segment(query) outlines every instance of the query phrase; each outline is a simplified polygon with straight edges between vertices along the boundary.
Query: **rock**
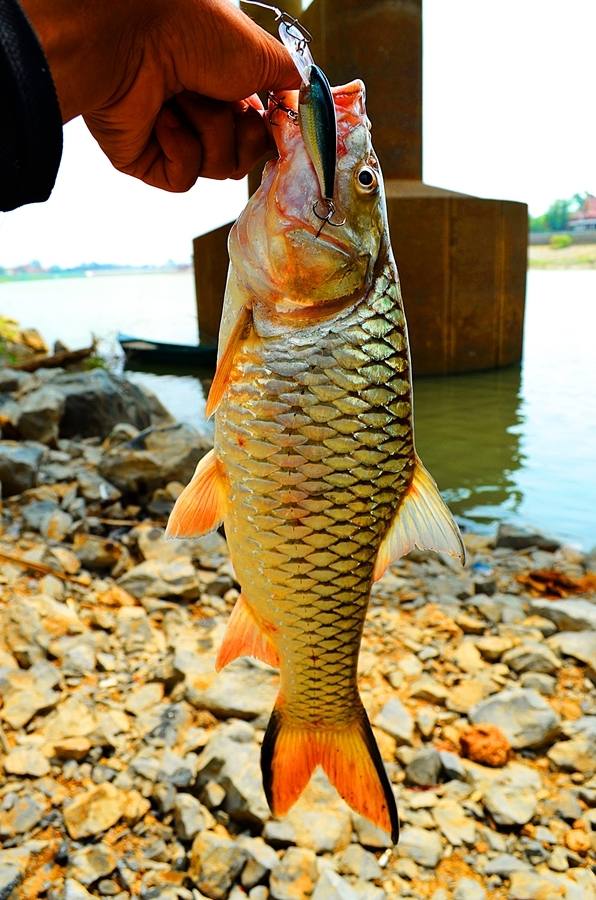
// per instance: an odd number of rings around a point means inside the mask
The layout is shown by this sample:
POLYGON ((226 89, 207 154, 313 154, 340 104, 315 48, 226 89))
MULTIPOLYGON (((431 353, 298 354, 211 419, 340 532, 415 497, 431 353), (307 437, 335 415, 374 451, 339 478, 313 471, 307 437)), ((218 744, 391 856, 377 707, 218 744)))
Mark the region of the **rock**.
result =
POLYGON ((312 850, 317 854, 337 852, 347 847, 350 842, 352 830, 351 819, 351 811, 341 799, 322 771, 318 770, 313 775, 301 798, 289 812, 285 818, 293 833, 292 843, 312 850))
POLYGON ((41 444, 30 442, 21 442, 0 440, 0 480, 1 494, 4 498, 20 493, 36 486, 40 465, 46 451, 45 447, 41 444))
POLYGON ((385 704, 375 719, 373 724, 390 734, 401 744, 412 744, 414 725, 412 717, 408 711, 398 698, 390 698, 385 704))
POLYGON ((439 751, 439 753, 442 769, 442 773, 447 781, 454 780, 465 781, 466 777, 466 771, 460 758, 454 753, 447 751, 439 751))
POLYGON ((204 832, 195 838, 190 853, 189 877, 202 893, 214 900, 222 900, 227 897, 231 887, 243 868, 247 859, 247 852, 234 841, 224 837, 220 837, 210 832, 204 832))
POLYGON ((11 807, 0 812, 0 836, 9 837, 27 833, 40 821, 45 813, 45 806, 34 796, 25 795, 17 798, 11 807))
POLYGON ((485 666, 480 653, 475 644, 471 639, 466 639, 460 643, 455 652, 454 657, 454 661, 460 670, 468 674, 473 674, 479 671, 485 666))
POLYGON ((83 847, 75 851, 69 859, 68 875, 86 886, 92 883, 100 878, 109 874, 115 869, 119 858, 109 845, 101 842, 96 844, 83 847))
POLYGON ((260 837, 255 838, 242 835, 237 838, 238 845, 248 852, 248 859, 241 875, 241 882, 244 888, 250 888, 260 883, 278 863, 279 859, 275 851, 260 837))
POLYGON ((498 527, 497 535, 495 544, 496 548, 508 548, 519 550, 531 547, 553 552, 560 547, 560 543, 554 539, 546 537, 537 532, 532 532, 507 523, 501 523, 498 527))
POLYGON ((145 710, 157 706, 162 702, 164 695, 164 684, 157 682, 150 682, 140 686, 129 693, 125 699, 124 704, 124 708, 129 712, 137 716, 145 710))
POLYGON ((278 690, 278 675, 271 670, 246 659, 239 660, 216 674, 214 667, 214 658, 205 656, 199 659, 195 654, 193 658, 176 656, 176 664, 186 675, 186 687, 185 696, 190 704, 200 709, 205 709, 222 718, 254 719, 260 716, 268 719, 275 702, 278 690))
POLYGON ((16 426, 21 437, 27 440, 39 441, 44 444, 55 443, 59 435, 59 426, 65 407, 65 400, 63 394, 51 385, 46 385, 28 393, 19 405, 19 412, 16 426))
POLYGON ((523 871, 524 872, 512 872, 508 896, 509 900, 546 900, 551 898, 557 900, 586 900, 586 895, 581 886, 566 878, 549 874, 523 871))
POLYGON ((488 862, 484 868, 484 874, 489 876, 492 875, 497 875, 502 878, 509 878, 513 872, 520 871, 529 871, 529 866, 527 862, 516 857, 511 854, 500 854, 488 862))
POLYGON ((594 670, 596 670, 596 631, 565 631, 557 634, 548 639, 548 644, 555 649, 564 655, 572 657, 578 660, 594 670))
POLYGON ((22 873, 16 865, 9 863, 0 863, 0 900, 10 900, 11 896, 22 880, 22 873))
POLYGON ((187 600, 198 599, 200 590, 196 574, 192 565, 187 559, 182 559, 165 562, 153 559, 143 562, 129 570, 118 580, 118 584, 134 597, 168 597, 173 596, 187 600))
POLYGON ((311 895, 314 885, 317 880, 317 874, 316 856, 312 850, 294 847, 290 847, 285 853, 282 859, 271 872, 270 881, 270 894, 273 900, 300 900, 311 895))
POLYGON ((520 679, 520 684, 523 688, 536 691, 547 696, 553 696, 555 692, 556 682, 556 678, 542 673, 524 672, 520 679))
POLYGON ((556 655, 547 647, 537 642, 528 642, 513 648, 505 653, 502 658, 502 662, 512 670, 519 673, 528 671, 549 674, 556 672, 561 664, 556 655))
POLYGON ((95 895, 88 892, 82 884, 76 880, 71 878, 67 878, 64 883, 64 891, 62 896, 62 900, 94 900, 95 895))
POLYGON ((587 600, 580 599, 546 600, 530 600, 530 607, 531 611, 554 622, 561 631, 596 631, 596 605, 587 600))
POLYGON ((414 699, 423 700, 440 705, 445 703, 448 696, 448 692, 446 688, 433 678, 424 676, 411 685, 410 696, 414 699))
POLYGON ((397 850, 398 855, 410 859, 427 868, 436 868, 442 855, 442 845, 439 835, 434 831, 428 831, 423 828, 407 825, 402 830, 397 850))
POLYGON ((446 702, 447 709, 458 712, 466 713, 486 696, 487 690, 485 683, 479 679, 467 679, 454 687, 449 693, 446 702))
POLYGON ((481 702, 470 710, 469 718, 473 724, 489 723, 498 726, 515 749, 540 747, 553 741, 559 730, 559 718, 547 702, 535 691, 522 689, 511 689, 496 694, 481 702))
POLYGON ((416 718, 416 724, 421 734, 427 738, 432 735, 437 723, 437 716, 434 710, 429 707, 422 707, 417 711, 416 718))
POLYGON ((582 813, 582 808, 575 794, 568 790, 562 790, 556 794, 548 801, 547 805, 549 812, 565 820, 573 821, 579 818, 582 813))
POLYGON ((574 853, 585 854, 591 849, 591 836, 582 828, 574 828, 565 833, 565 846, 574 853))
POLYGON ((453 900, 484 900, 487 896, 485 890, 479 882, 469 878, 462 878, 456 883, 453 896, 453 900))
MULTIPOLYGON (((14 729, 22 728, 38 713, 49 709, 56 705, 60 695, 52 689, 57 684, 55 680, 47 677, 41 665, 26 671, 18 671, 7 673, 3 679, 0 671, 0 689, 4 698, 4 705, 0 713, 0 717, 14 729)), ((58 673, 54 672, 57 680, 59 677, 58 673)))
POLYGON ((550 761, 559 769, 569 772, 580 772, 588 777, 596 773, 596 739, 583 736, 574 739, 555 743, 549 750, 547 754, 550 761))
POLYGON ((53 750, 54 754, 58 759, 67 760, 71 759, 76 760, 80 760, 85 758, 91 748, 91 743, 86 737, 78 736, 59 739, 53 743, 53 750))
POLYGON ((489 662, 497 662, 505 652, 512 648, 512 641, 508 638, 495 635, 489 635, 476 641, 476 646, 482 657, 489 662))
POLYGON ((490 786, 486 791, 483 798, 484 806, 498 825, 511 826, 523 825, 530 821, 534 815, 538 802, 538 793, 542 787, 540 777, 536 771, 528 767, 516 764, 510 764, 503 772, 490 786))
POLYGON ((568 857, 565 848, 558 846, 555 847, 548 860, 548 867, 554 871, 559 872, 567 871, 569 867, 568 857))
POLYGON ((374 849, 385 849, 393 846, 391 839, 388 833, 379 827, 372 824, 369 820, 358 814, 352 812, 352 819, 353 827, 359 841, 364 847, 368 847, 374 849))
POLYGON ((10 393, 18 391, 25 386, 34 382, 34 377, 29 373, 16 369, 5 367, 0 367, 0 393, 10 393))
POLYGON ((465 730, 460 736, 460 744, 463 756, 478 763, 494 767, 506 766, 510 752, 510 744, 503 732, 497 726, 486 724, 473 726, 465 730))
POLYGON ((84 499, 94 502, 98 501, 103 502, 113 502, 117 500, 122 496, 120 491, 96 472, 91 470, 82 470, 77 472, 77 479, 80 493, 84 499))
POLYGON ((201 804, 195 797, 187 793, 178 793, 175 802, 175 822, 176 832, 179 838, 184 841, 192 841, 199 832, 212 827, 215 821, 208 809, 201 804))
POLYGON ((114 825, 126 812, 129 797, 126 792, 119 789, 107 782, 77 795, 71 804, 64 808, 64 821, 69 834, 72 838, 76 840, 98 834, 114 825))
POLYGON ((59 508, 44 518, 40 528, 40 533, 47 539, 53 541, 62 542, 70 530, 73 524, 73 517, 68 513, 59 508))
POLYGON ((121 561, 128 559, 128 551, 118 542, 97 536, 84 533, 79 533, 74 536, 73 549, 81 563, 86 569, 96 572, 111 570, 121 561))
POLYGON ((312 900, 359 900, 359 895, 354 889, 351 884, 331 869, 327 868, 322 873, 312 894, 312 900))
POLYGON ((432 815, 440 831, 452 846, 461 846, 462 844, 473 845, 476 837, 476 827, 473 819, 465 815, 464 811, 458 803, 452 800, 446 799, 440 801, 432 809, 432 815))
POLYGON ((74 638, 64 654, 62 658, 62 671, 64 675, 73 676, 83 676, 95 670, 96 659, 94 647, 87 642, 84 642, 77 638, 74 638))
POLYGON ((189 482, 199 459, 211 448, 211 441, 187 424, 178 424, 166 428, 154 429, 133 439, 127 443, 107 449, 102 456, 99 467, 101 475, 121 490, 130 493, 148 493, 175 480, 184 484, 189 482))
POLYGON ((355 876, 366 881, 371 880, 376 880, 382 878, 382 870, 373 854, 366 850, 358 844, 352 843, 339 855, 338 862, 338 871, 342 874, 346 874, 355 876))
POLYGON ((51 380, 51 387, 60 392, 64 399, 64 410, 60 425, 60 437, 105 437, 117 423, 129 423, 138 428, 147 428, 151 423, 150 403, 141 390, 125 378, 103 369, 98 368, 85 372, 67 372, 59 374, 51 380))
POLYGON ((233 729, 223 729, 215 733, 199 757, 198 762, 198 775, 200 784, 212 780, 217 781, 225 791, 224 809, 233 818, 239 821, 261 826, 270 816, 269 810, 262 786, 260 763, 260 749, 253 740, 252 729, 248 730, 244 735, 240 732, 240 740, 233 739, 233 729))
POLYGON ((29 775, 35 777, 41 777, 49 773, 50 767, 47 757, 42 754, 39 750, 33 748, 23 747, 16 747, 5 757, 3 762, 6 773, 18 775, 29 775))
POLYGON ((441 759, 438 751, 433 748, 429 748, 418 751, 406 768, 406 777, 409 782, 423 787, 433 785, 438 783, 441 769, 441 759))

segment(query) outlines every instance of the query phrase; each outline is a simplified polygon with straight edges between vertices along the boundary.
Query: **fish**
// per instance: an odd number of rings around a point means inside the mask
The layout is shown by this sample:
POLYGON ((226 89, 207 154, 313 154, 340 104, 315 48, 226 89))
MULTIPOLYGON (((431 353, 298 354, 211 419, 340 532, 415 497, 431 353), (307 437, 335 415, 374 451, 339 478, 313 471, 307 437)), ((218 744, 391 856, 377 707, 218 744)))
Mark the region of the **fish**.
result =
POLYGON ((229 233, 229 266, 220 331, 217 368, 207 401, 207 414, 215 414, 214 449, 200 460, 193 478, 178 498, 168 521, 168 536, 199 536, 223 524, 233 565, 241 589, 216 660, 217 669, 246 654, 280 669, 280 690, 262 743, 261 764, 265 795, 275 817, 287 814, 319 765, 349 806, 398 840, 399 824, 395 797, 358 690, 357 663, 371 587, 391 563, 414 548, 438 550, 464 560, 463 543, 456 524, 414 447, 410 351, 399 280, 390 242, 382 174, 372 143, 362 81, 331 88, 338 127, 334 201, 346 223, 322 230, 312 204, 319 195, 318 177, 297 122, 298 91, 283 92, 267 112, 279 155, 265 165, 261 183, 229 233))

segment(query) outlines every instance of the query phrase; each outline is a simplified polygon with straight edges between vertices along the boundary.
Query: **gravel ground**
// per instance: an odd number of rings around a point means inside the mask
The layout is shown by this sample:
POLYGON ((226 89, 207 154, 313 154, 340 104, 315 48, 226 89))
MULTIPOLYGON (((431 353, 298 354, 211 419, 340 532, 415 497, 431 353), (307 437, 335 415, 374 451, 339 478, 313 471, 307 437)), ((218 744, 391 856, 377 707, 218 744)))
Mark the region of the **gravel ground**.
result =
POLYGON ((360 686, 398 801, 403 832, 397 849, 389 848, 386 835, 350 811, 319 771, 289 816, 273 820, 263 794, 259 765, 260 745, 277 689, 277 672, 258 662, 241 659, 216 676, 213 661, 238 590, 224 539, 217 533, 199 541, 166 542, 162 527, 181 486, 172 457, 172 440, 144 444, 133 425, 118 426, 105 441, 52 439, 50 445, 0 441, 0 457, 28 449, 36 483, 4 501, 0 530, 0 765, 0 898, 75 900, 92 897, 189 898, 363 900, 404 897, 461 900, 488 898, 586 900, 596 895, 589 857, 596 848, 596 673, 596 608, 594 558, 539 535, 502 527, 496 536, 465 535, 469 564, 462 570, 446 557, 416 553, 394 565, 373 590, 360 659, 360 686), (170 480, 154 479, 161 466, 170 480), (169 454, 170 467, 162 466, 160 454, 169 454))

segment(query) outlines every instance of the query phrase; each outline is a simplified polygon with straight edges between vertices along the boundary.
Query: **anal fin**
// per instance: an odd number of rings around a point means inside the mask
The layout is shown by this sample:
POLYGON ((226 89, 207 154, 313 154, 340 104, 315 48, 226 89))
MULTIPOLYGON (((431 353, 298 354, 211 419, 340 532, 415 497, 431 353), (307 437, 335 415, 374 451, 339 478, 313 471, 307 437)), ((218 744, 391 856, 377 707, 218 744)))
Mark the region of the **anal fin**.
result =
POLYGON ((265 632, 242 593, 238 598, 229 618, 225 635, 219 650, 215 666, 218 672, 233 660, 241 656, 252 656, 274 667, 279 667, 279 655, 274 645, 265 632))
POLYGON ((227 505, 228 486, 226 476, 214 450, 210 450, 199 462, 192 479, 179 496, 170 515, 166 529, 166 537, 194 537, 203 535, 217 528, 225 517, 227 505))
POLYGON ((386 570, 387 566, 415 548, 422 550, 427 549, 444 552, 465 562, 465 550, 459 530, 450 511, 441 497, 435 481, 417 456, 412 481, 379 548, 373 576, 374 580, 378 580, 386 570))

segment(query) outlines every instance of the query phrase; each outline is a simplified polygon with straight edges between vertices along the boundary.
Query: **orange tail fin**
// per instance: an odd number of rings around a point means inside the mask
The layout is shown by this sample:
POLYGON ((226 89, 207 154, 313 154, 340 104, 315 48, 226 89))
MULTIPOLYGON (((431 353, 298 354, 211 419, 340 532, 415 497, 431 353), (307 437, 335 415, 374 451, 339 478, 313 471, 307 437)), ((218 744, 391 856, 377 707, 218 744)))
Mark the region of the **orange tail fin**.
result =
POLYGON ((399 835, 399 822, 395 798, 364 708, 352 723, 335 729, 323 728, 319 729, 284 724, 282 712, 276 707, 273 712, 262 744, 261 761, 264 787, 269 805, 274 815, 285 815, 304 790, 316 766, 320 764, 340 794, 353 809, 391 834, 392 842, 397 843, 399 835))

